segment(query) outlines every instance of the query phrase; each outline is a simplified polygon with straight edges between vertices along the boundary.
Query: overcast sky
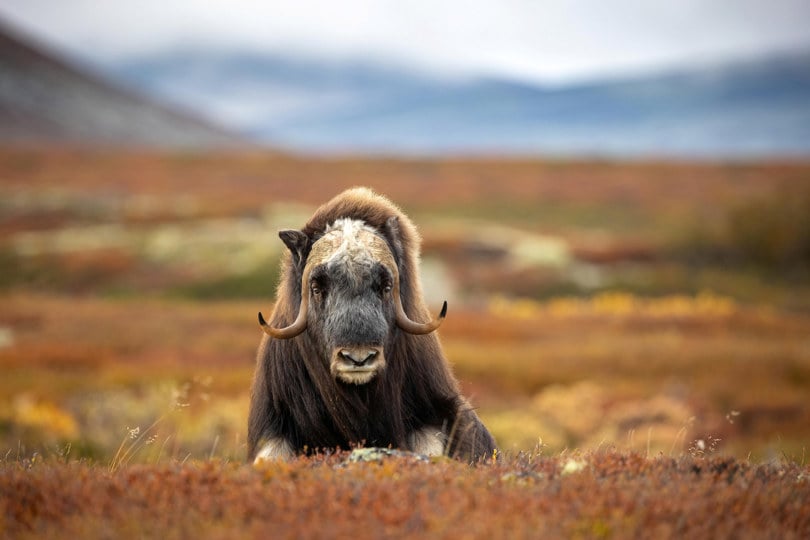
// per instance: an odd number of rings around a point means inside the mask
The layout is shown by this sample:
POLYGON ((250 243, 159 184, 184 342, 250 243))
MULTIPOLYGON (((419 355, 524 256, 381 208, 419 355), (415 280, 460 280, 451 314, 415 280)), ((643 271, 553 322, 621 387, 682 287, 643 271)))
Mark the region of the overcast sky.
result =
POLYGON ((90 60, 105 62, 163 51, 174 47, 219 46, 257 51, 294 52, 338 58, 353 57, 380 59, 458 74, 496 74, 551 82, 741 58, 794 49, 810 49, 810 0, 354 0, 105 0, 0 0, 0 16, 47 42, 90 60))

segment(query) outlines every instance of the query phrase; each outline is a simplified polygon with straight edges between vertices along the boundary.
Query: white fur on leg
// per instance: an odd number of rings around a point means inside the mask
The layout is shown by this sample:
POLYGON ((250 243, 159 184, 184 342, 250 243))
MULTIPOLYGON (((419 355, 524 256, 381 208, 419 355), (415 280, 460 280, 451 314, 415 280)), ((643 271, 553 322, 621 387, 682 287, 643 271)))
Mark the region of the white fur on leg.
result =
POLYGON ((428 426, 413 432, 409 435, 409 443, 411 451, 420 454, 430 456, 439 456, 443 455, 447 438, 445 433, 438 428, 428 426))
POLYGON ((294 456, 294 452, 292 447, 286 439, 282 437, 274 437, 263 443, 254 460, 254 465, 262 462, 263 461, 282 460, 290 458, 294 456))

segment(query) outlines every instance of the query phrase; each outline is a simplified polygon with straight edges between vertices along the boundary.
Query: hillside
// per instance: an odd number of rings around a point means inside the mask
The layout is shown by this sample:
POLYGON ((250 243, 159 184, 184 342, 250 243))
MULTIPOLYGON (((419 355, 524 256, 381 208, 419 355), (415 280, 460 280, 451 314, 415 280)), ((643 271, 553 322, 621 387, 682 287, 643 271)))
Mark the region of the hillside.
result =
POLYGON ((233 146, 240 142, 240 138, 191 114, 179 112, 137 94, 103 78, 82 66, 61 57, 0 24, 0 136, 0 142, 29 144, 38 143, 100 144, 118 146, 193 147, 233 146))

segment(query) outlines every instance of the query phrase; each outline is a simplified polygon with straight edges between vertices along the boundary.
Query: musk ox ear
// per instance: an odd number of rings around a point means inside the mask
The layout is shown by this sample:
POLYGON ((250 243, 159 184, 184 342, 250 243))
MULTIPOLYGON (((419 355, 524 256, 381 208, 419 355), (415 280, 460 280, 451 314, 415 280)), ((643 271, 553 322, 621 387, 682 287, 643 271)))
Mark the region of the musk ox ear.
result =
POLYGON ((283 230, 279 232, 279 237, 289 249, 293 258, 293 264, 297 267, 301 265, 302 261, 306 258, 309 246, 309 238, 304 232, 297 230, 291 229, 289 230, 283 230))
POLYGON ((385 224, 382 231, 387 239, 398 264, 401 264, 404 257, 404 251, 399 224, 399 220, 397 216, 392 216, 386 220, 385 224))

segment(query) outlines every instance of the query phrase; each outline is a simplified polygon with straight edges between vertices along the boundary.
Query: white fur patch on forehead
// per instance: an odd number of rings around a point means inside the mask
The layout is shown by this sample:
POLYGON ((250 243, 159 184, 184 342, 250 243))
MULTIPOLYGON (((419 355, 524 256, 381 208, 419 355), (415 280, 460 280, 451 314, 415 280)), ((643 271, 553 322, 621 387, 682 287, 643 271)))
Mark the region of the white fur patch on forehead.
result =
POLYGON ((373 227, 360 220, 346 218, 342 218, 327 227, 323 236, 313 245, 313 255, 317 250, 319 262, 344 264, 354 266, 370 267, 374 262, 393 263, 393 258, 386 242, 373 227))
POLYGON ((342 218, 337 220, 326 228, 325 235, 336 233, 340 234, 344 237, 356 237, 362 230, 376 235, 376 230, 363 221, 349 218, 342 218))

